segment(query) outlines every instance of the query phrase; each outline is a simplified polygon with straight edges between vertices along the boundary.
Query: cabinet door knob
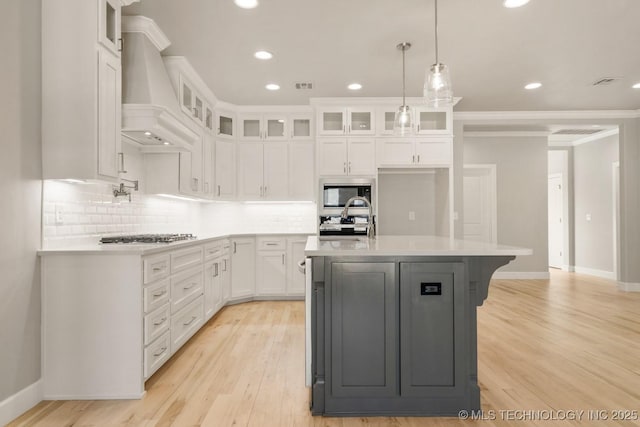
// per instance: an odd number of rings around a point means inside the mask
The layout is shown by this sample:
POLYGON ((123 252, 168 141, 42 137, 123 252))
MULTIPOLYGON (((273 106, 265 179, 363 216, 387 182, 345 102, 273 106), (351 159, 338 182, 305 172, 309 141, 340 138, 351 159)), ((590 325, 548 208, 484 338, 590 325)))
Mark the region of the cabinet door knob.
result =
POLYGON ((118 41, 118 51, 121 52, 123 51, 123 38, 119 38, 118 41))
POLYGON ((127 173, 127 171, 125 169, 124 157, 124 153, 123 152, 119 152, 118 155, 120 159, 120 165, 118 169, 118 173, 127 173))

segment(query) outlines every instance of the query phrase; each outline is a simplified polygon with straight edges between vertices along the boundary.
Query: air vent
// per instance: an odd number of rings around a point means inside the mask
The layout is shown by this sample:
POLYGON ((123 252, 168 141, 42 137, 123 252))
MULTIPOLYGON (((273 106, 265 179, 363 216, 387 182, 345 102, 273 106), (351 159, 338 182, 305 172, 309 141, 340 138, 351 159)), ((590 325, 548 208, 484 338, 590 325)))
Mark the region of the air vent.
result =
POLYGON ((598 129, 563 129, 553 133, 553 135, 589 135, 600 132, 602 130, 598 129))
POLYGON ((616 77, 604 77, 595 81, 592 85, 595 86, 600 86, 609 85, 616 82, 620 78, 616 77))
POLYGON ((299 90, 309 90, 313 89, 313 83, 311 82, 296 82, 295 84, 295 88, 299 90))

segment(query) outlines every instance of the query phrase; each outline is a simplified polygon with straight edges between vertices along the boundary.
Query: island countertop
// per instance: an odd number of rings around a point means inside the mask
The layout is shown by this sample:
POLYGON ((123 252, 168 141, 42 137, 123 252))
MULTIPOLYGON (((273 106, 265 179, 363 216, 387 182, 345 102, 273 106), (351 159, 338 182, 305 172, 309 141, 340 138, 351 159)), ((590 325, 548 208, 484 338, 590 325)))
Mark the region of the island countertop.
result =
POLYGON ((440 256, 505 256, 530 255, 534 252, 531 249, 486 242, 453 239, 445 237, 433 236, 414 236, 384 235, 369 239, 364 237, 359 239, 347 239, 338 237, 334 239, 330 236, 308 236, 305 252, 305 256, 440 256))

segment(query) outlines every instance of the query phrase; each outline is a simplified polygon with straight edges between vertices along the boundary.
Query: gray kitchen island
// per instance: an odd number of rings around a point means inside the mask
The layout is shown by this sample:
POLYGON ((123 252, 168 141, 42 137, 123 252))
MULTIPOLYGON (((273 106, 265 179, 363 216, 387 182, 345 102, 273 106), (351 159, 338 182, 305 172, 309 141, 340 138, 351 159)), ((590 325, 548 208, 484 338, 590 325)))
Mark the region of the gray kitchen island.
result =
POLYGON ((348 416, 374 415, 395 416, 455 416, 462 410, 480 410, 480 393, 477 374, 477 337, 476 308, 487 298, 490 279, 497 268, 507 264, 518 255, 530 255, 532 250, 496 244, 428 236, 379 236, 374 239, 346 239, 316 237, 308 237, 306 248, 308 283, 308 350, 310 354, 311 411, 315 415, 348 416))

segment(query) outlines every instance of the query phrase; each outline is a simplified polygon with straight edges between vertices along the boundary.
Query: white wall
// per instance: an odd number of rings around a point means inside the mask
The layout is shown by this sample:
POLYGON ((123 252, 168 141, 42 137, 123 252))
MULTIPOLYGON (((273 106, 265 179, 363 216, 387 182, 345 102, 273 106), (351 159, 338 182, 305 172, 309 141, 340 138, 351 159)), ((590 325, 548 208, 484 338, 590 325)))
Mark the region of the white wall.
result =
MULTIPOLYGON (((41 69, 40 16, 40 0, 3 1, 0 17, 0 36, 4 42, 0 72, 0 121, 2 154, 0 158, 0 193, 3 199, 0 220, 2 227, 0 239, 0 402, 40 379, 40 268, 36 253, 40 244, 41 176, 40 115, 41 105, 40 82, 41 69)), ((0 424, 4 423, 0 410, 0 424)))
POLYGON ((518 257, 508 265, 500 269, 501 272, 517 272, 538 273, 542 276, 548 273, 548 262, 547 175, 547 139, 542 137, 464 137, 464 164, 496 164, 497 170, 497 233, 498 243, 529 248, 533 249, 533 255, 518 257))
POLYGON ((579 145, 574 148, 574 185, 575 267, 577 272, 593 270, 597 273, 609 273, 613 275, 614 270, 613 259, 614 236, 613 231, 613 186, 612 163, 618 161, 618 134, 605 138, 579 145))

